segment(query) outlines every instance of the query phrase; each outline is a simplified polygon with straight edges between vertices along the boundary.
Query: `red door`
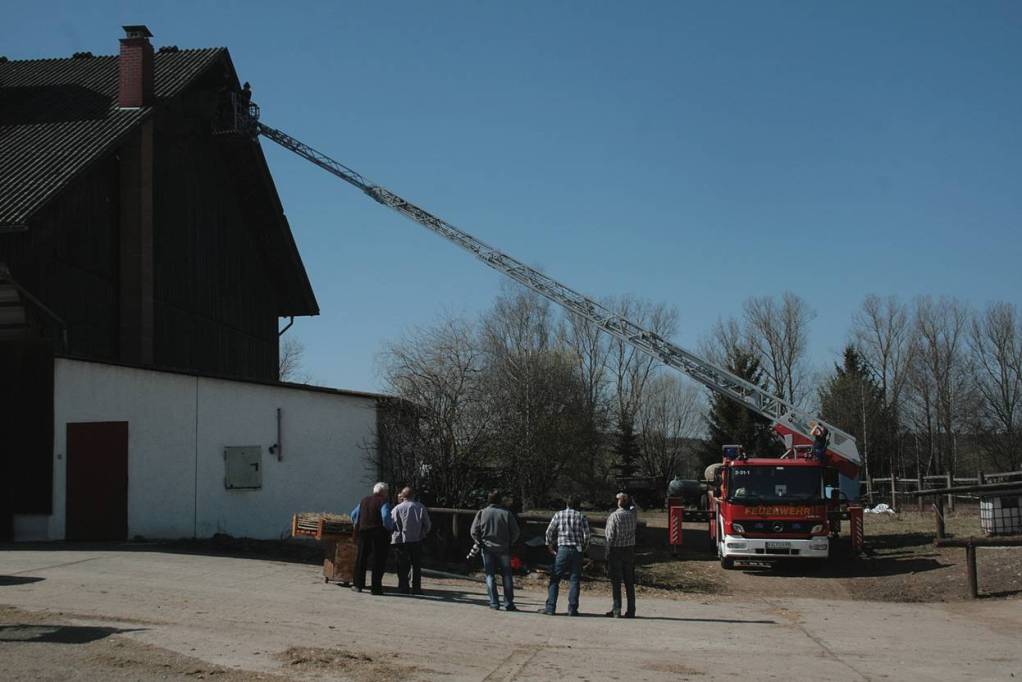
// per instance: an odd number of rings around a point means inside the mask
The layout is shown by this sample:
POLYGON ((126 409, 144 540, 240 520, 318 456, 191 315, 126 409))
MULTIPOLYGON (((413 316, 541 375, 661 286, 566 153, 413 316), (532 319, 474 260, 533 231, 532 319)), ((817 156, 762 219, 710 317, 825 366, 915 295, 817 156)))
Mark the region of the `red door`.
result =
POLYGON ((68 540, 123 540, 127 539, 128 422, 67 423, 67 481, 66 536, 68 540))

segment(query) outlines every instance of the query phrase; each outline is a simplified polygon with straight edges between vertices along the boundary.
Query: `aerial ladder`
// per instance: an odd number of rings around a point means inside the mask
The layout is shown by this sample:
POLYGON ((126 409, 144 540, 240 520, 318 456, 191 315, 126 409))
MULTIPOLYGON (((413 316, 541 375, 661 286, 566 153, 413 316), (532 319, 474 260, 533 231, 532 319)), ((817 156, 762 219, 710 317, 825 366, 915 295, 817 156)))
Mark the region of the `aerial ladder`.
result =
POLYGON ((857 483, 860 461, 855 439, 851 435, 748 381, 695 355, 657 334, 613 312, 606 307, 460 229, 366 178, 356 171, 282 131, 260 122, 258 106, 247 101, 235 101, 232 131, 266 138, 309 161, 360 190, 374 200, 394 210, 469 252, 485 264, 557 304, 570 313, 589 321, 608 334, 625 342, 719 394, 725 395, 771 421, 774 430, 790 447, 813 444, 812 424, 820 424, 830 432, 825 457, 843 476, 857 483))

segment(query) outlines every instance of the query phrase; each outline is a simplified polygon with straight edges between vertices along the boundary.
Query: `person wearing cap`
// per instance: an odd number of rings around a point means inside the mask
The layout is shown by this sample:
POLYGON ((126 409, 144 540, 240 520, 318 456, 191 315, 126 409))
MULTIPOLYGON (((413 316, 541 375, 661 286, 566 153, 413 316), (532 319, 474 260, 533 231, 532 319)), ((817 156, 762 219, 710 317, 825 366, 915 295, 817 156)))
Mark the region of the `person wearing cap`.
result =
POLYGON ((605 531, 608 561, 608 570, 612 586, 612 609, 605 614, 609 617, 635 618, 635 594, 634 549, 636 541, 636 531, 637 523, 636 514, 629 495, 622 492, 616 495, 617 509, 608 516, 605 531), (621 584, 624 584, 627 601, 627 609, 622 614, 621 584))

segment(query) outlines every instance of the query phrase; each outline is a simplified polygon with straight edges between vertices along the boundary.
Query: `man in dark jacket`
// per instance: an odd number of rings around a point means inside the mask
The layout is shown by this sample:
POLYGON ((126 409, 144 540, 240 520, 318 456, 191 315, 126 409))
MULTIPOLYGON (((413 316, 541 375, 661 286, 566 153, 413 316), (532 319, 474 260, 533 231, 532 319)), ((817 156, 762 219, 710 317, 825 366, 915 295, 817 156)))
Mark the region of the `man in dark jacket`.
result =
POLYGON ((502 500, 500 491, 492 491, 488 497, 488 506, 478 512, 473 521, 470 534, 473 539, 481 548, 487 590, 491 609, 499 610, 499 599, 495 576, 497 569, 501 571, 506 611, 516 611, 511 564, 511 547, 519 538, 519 527, 515 518, 511 511, 501 505, 502 500))
POLYGON ((353 591, 360 592, 365 588, 365 573, 369 556, 372 555, 372 578, 371 587, 373 595, 382 595, 382 577, 386 567, 386 563, 393 525, 390 506, 387 498, 388 488, 387 483, 379 482, 374 485, 373 494, 362 499, 352 511, 351 515, 357 540, 357 553, 353 591))

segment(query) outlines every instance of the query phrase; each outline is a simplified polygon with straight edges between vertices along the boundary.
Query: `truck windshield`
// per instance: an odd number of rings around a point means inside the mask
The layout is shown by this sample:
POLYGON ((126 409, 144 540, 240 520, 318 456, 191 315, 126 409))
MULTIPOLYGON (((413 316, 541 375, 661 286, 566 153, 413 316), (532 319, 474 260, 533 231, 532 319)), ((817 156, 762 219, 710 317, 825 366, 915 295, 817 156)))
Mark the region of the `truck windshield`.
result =
POLYGON ((820 469, 803 467, 762 466, 758 467, 735 467, 730 470, 730 501, 742 504, 799 502, 819 502, 822 498, 822 477, 820 469))

